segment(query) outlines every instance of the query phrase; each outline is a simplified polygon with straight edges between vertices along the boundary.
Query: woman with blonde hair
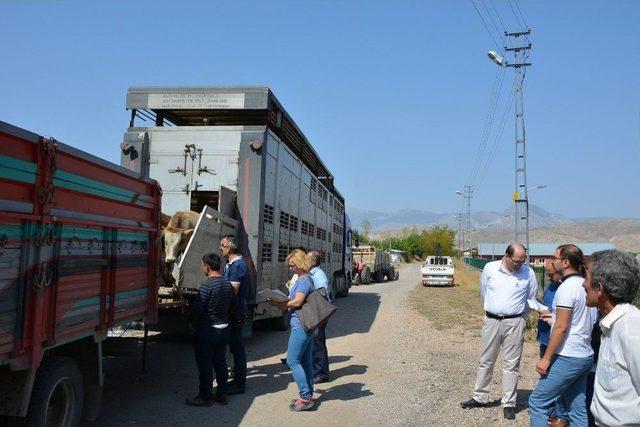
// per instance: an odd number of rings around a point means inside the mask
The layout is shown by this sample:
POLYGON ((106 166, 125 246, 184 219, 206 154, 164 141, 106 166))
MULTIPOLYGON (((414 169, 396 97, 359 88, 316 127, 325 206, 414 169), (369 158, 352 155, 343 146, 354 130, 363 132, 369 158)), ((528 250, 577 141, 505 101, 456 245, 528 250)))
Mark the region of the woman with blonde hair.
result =
POLYGON ((297 280, 291 285, 289 293, 289 300, 279 303, 271 300, 271 304, 289 312, 291 329, 287 349, 287 362, 299 390, 299 396, 290 406, 290 410, 297 412, 309 410, 314 407, 313 394, 313 379, 314 375, 313 364, 313 344, 312 334, 304 329, 296 312, 305 302, 307 297, 314 289, 312 280, 308 273, 313 266, 311 261, 302 250, 296 249, 289 254, 286 260, 292 273, 298 276, 297 280))

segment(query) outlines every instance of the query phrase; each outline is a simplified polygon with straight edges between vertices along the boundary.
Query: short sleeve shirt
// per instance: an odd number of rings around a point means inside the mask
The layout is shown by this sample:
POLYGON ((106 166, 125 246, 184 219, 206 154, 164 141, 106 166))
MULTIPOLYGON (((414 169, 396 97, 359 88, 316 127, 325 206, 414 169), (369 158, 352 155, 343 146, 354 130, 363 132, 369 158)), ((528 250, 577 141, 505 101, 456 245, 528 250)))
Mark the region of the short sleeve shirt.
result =
MULTIPOLYGON (((312 280, 309 275, 304 275, 300 277, 290 289, 289 296, 290 299, 294 299, 297 293, 299 292, 303 293, 308 296, 314 289, 312 280)), ((290 320, 291 330, 299 329, 303 327, 297 314, 296 310, 290 309, 290 320)))
POLYGON ((593 355, 593 350, 591 346, 591 337, 592 329, 597 313, 597 309, 586 307, 586 294, 582 286, 584 279, 576 274, 564 279, 555 294, 552 307, 554 326, 557 309, 568 309, 572 311, 570 326, 563 343, 557 351, 557 354, 567 357, 585 358, 593 355))
POLYGON ((237 294, 239 310, 243 315, 247 313, 247 300, 249 292, 249 271, 246 263, 242 257, 238 257, 226 265, 224 272, 224 278, 231 282, 239 282, 240 284, 237 294))
MULTIPOLYGON (((551 326, 546 322, 542 320, 538 320, 537 337, 537 341, 541 344, 547 346, 550 338, 551 326)), ((552 310, 554 297, 559 285, 550 281, 544 292, 542 299, 542 304, 552 310)))

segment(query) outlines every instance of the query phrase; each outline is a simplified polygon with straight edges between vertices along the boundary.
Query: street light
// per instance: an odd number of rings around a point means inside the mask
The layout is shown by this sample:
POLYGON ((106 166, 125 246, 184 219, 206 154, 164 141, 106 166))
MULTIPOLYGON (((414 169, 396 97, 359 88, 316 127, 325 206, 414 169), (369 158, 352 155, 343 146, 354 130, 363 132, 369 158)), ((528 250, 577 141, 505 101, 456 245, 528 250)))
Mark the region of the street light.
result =
POLYGON ((493 50, 491 50, 487 52, 488 56, 493 62, 502 67, 505 67, 506 65, 503 58, 493 50))
POLYGON ((548 188, 548 185, 538 185, 540 186, 530 187, 532 188, 527 188, 527 192, 530 192, 534 190, 548 188))

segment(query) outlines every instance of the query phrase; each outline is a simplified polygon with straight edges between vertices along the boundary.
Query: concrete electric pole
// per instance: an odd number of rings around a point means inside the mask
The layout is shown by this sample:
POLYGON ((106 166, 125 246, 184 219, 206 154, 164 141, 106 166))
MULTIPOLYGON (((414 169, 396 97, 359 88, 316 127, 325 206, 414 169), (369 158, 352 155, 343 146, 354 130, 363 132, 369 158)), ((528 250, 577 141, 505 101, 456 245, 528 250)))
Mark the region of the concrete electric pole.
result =
POLYGON ((531 48, 531 44, 528 40, 531 30, 527 29, 520 32, 505 32, 505 36, 513 39, 513 47, 505 47, 505 52, 514 52, 514 63, 509 63, 503 60, 499 55, 492 51, 488 52, 489 58, 499 66, 514 68, 516 89, 515 104, 515 190, 513 194, 513 199, 515 203, 515 241, 524 245, 527 249, 527 263, 529 263, 529 212, 527 183, 526 138, 524 115, 523 88, 523 83, 526 72, 526 67, 533 65, 527 61, 528 53, 531 48))
POLYGON ((456 191, 456 195, 457 194, 461 196, 467 200, 466 223, 466 229, 464 235, 462 250, 464 251, 466 247, 466 249, 470 250, 471 240, 471 200, 473 191, 472 189, 473 185, 464 185, 464 191, 456 191))

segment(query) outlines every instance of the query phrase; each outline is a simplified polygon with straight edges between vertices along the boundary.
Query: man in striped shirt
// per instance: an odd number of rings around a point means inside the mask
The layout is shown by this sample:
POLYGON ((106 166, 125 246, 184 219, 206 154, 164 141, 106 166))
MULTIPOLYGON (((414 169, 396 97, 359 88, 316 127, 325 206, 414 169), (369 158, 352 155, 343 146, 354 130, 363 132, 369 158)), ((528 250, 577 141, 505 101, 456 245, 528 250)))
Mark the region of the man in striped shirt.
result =
POLYGON ((213 252, 203 256, 202 270, 206 278, 199 289, 190 314, 189 322, 191 327, 195 330, 194 339, 194 349, 196 362, 199 372, 199 394, 194 398, 186 399, 185 404, 192 406, 210 406, 215 402, 222 404, 228 403, 226 398, 228 374, 225 356, 226 347, 229 342, 229 324, 237 309, 237 304, 231 283, 223 278, 220 272, 221 261, 219 256, 213 252), (213 390, 213 371, 215 371, 217 390, 214 397, 213 390))
POLYGON ((601 316, 600 325, 602 332, 591 410, 597 425, 610 426, 640 426, 640 311, 633 303, 640 286, 640 269, 637 262, 632 255, 616 250, 607 250, 593 253, 587 266, 586 280, 583 285, 586 292, 586 301, 588 306, 597 307, 601 316))

